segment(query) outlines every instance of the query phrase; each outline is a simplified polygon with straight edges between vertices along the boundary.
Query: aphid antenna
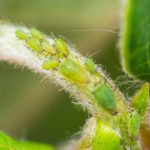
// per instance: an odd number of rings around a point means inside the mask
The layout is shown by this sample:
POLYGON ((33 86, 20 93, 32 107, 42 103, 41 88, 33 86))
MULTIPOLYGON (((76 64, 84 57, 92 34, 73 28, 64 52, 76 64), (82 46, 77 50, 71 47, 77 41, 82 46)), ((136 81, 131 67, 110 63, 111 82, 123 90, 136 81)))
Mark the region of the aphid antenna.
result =
POLYGON ((98 54, 102 52, 102 50, 98 50, 96 51, 92 54, 87 55, 87 57, 91 58, 97 54, 98 54))
POLYGON ((25 66, 22 66, 21 69, 22 73, 24 70, 25 66))
POLYGON ((52 32, 51 31, 50 36, 53 40, 54 39, 56 38, 55 34, 52 32))
POLYGON ((49 78, 49 75, 45 75, 41 80, 40 83, 42 83, 47 79, 49 78))

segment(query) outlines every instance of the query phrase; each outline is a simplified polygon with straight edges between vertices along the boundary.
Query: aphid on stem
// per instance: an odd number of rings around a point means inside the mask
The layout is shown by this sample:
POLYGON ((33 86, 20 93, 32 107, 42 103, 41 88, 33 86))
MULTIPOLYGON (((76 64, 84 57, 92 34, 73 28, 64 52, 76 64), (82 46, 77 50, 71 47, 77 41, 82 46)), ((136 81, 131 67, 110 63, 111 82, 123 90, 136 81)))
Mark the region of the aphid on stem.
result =
POLYGON ((21 40, 25 40, 28 39, 28 34, 21 30, 22 29, 17 29, 19 30, 15 30, 17 31, 15 32, 17 37, 21 40))
POLYGON ((44 51, 45 51, 51 55, 55 55, 56 54, 56 50, 54 48, 48 41, 45 40, 41 42, 42 47, 44 51))
POLYGON ((39 39, 40 40, 44 38, 44 35, 38 30, 34 28, 32 28, 31 27, 30 32, 33 38, 39 39))
POLYGON ((97 103, 105 109, 111 112, 114 112, 116 109, 116 99, 112 89, 106 84, 101 84, 100 86, 99 84, 95 90, 94 95, 97 102, 97 103))
POLYGON ((68 50, 66 42, 60 38, 55 38, 54 41, 54 45, 56 50, 61 54, 68 56, 69 52, 68 54, 68 50))
POLYGON ((88 82, 88 76, 85 69, 78 63, 74 61, 69 58, 66 59, 61 63, 60 68, 60 72, 67 78, 75 82, 84 84, 88 82))
POLYGON ((59 60, 52 58, 47 60, 42 64, 42 68, 47 70, 54 69, 58 68, 60 64, 59 60))
POLYGON ((94 63, 92 59, 88 58, 87 57, 85 64, 88 70, 92 73, 96 72, 96 68, 94 63))
POLYGON ((30 38, 28 39, 27 40, 27 45, 33 50, 37 52, 41 51, 42 49, 40 42, 38 39, 30 38))

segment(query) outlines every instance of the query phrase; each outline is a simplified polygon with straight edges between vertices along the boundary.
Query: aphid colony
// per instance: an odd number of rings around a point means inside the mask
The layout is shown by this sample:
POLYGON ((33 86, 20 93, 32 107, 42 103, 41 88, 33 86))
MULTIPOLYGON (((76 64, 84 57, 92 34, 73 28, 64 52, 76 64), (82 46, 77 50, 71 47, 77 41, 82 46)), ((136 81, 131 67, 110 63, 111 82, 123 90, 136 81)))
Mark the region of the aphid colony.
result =
MULTIPOLYGON (((34 28, 31 28, 29 33, 25 33, 25 32, 19 29, 16 31, 16 35, 20 40, 24 40, 26 43, 27 47, 28 47, 34 51, 37 55, 44 57, 44 61, 42 65, 42 68, 48 70, 54 69, 58 69, 61 74, 66 78, 76 83, 81 85, 88 84, 89 80, 89 75, 87 74, 96 74, 96 68, 94 63, 92 59, 88 58, 86 59, 84 64, 82 65, 75 61, 70 57, 71 54, 66 43, 63 39, 59 38, 54 38, 54 44, 51 44, 44 36, 41 32, 34 28)), ((109 111, 115 111, 116 107, 116 101, 115 96, 111 88, 106 84, 98 84, 95 89, 93 94, 93 91, 90 92, 94 95, 96 101, 100 106, 109 111)))

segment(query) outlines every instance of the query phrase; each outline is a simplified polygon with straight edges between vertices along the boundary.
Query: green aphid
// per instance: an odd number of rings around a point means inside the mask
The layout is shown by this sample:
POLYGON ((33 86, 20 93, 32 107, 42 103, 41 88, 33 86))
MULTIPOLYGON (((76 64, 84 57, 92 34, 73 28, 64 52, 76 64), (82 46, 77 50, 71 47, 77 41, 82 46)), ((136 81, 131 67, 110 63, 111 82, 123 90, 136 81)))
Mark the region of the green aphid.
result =
POLYGON ((41 51, 39 56, 43 57, 44 56, 49 56, 49 53, 45 51, 41 51))
POLYGON ((50 59, 46 60, 42 65, 42 68, 47 70, 54 69, 58 68, 60 64, 60 62, 58 60, 54 59, 50 59))
POLYGON ((43 41, 41 44, 44 51, 45 51, 50 54, 55 55, 56 53, 56 52, 53 46, 47 41, 43 41))
POLYGON ((88 70, 93 73, 96 72, 96 68, 94 63, 92 59, 88 58, 87 57, 85 64, 88 70))
POLYGON ((83 84, 88 82, 88 77, 86 72, 84 68, 78 63, 68 58, 66 59, 61 63, 60 68, 60 72, 67 78, 77 83, 81 83, 83 84))
POLYGON ((41 42, 37 39, 32 38, 27 40, 27 45, 33 50, 38 52, 42 50, 40 43, 41 42))
POLYGON ((96 132, 92 142, 92 150, 122 150, 121 137, 118 132, 109 125, 101 121, 98 121, 96 132))
POLYGON ((106 84, 101 84, 103 85, 99 85, 96 89, 94 93, 95 98, 98 104, 104 108, 105 109, 111 112, 115 111, 116 107, 116 99, 112 89, 106 84))
POLYGON ((140 114, 137 113, 137 112, 133 112, 129 114, 128 119, 128 131, 130 135, 131 133, 131 135, 136 137, 137 136, 139 135, 140 125, 141 123, 140 114))
POLYGON ((38 30, 34 28, 32 28, 31 27, 30 32, 33 38, 39 39, 40 40, 44 38, 44 35, 38 30))
POLYGON ((17 37, 22 40, 26 40, 28 38, 28 34, 23 31, 19 29, 17 31, 16 29, 16 33, 15 31, 17 37))
POLYGON ((57 39, 54 39, 54 43, 56 50, 63 54, 68 55, 68 50, 67 45, 65 41, 59 38, 55 38, 57 39))
POLYGON ((64 54, 62 53, 56 53, 55 56, 57 58, 64 58, 64 54))

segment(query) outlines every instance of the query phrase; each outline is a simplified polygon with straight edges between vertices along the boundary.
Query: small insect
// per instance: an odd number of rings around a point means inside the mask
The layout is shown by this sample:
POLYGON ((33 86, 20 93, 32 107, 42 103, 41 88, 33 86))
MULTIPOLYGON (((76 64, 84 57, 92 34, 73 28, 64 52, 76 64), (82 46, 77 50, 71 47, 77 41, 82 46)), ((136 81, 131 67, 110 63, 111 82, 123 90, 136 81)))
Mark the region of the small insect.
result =
POLYGON ((60 62, 58 60, 51 58, 53 59, 49 59, 45 61, 42 65, 42 68, 48 70, 53 69, 57 69, 55 68, 59 67, 60 62))
POLYGON ((88 81, 88 77, 86 72, 85 69, 76 62, 68 58, 66 59, 61 63, 60 67, 60 71, 64 76, 73 81, 79 83, 87 83, 88 81))
POLYGON ((34 28, 32 28, 31 27, 30 32, 33 38, 39 39, 40 40, 44 38, 44 35, 38 30, 34 28))
POLYGON ((65 41, 59 38, 55 38, 57 39, 54 39, 54 43, 56 50, 65 55, 68 55, 68 50, 67 45, 65 41))
POLYGON ((92 59, 88 58, 87 57, 85 64, 88 70, 93 73, 96 72, 95 64, 94 63, 92 59))
POLYGON ((104 84, 97 86, 97 87, 94 93, 95 98, 98 104, 100 105, 105 109, 111 112, 114 112, 116 108, 116 99, 114 94, 111 88, 106 84, 104 84))
POLYGON ((22 40, 26 40, 28 38, 28 34, 23 31, 19 29, 17 31, 16 29, 16 33, 15 31, 17 37, 22 40))
POLYGON ((46 51, 48 53, 53 55, 57 53, 56 52, 54 48, 48 41, 44 40, 41 44, 44 51, 46 51))
POLYGON ((40 43, 40 41, 38 39, 30 38, 28 39, 27 40, 27 45, 33 50, 38 52, 42 49, 40 43))

